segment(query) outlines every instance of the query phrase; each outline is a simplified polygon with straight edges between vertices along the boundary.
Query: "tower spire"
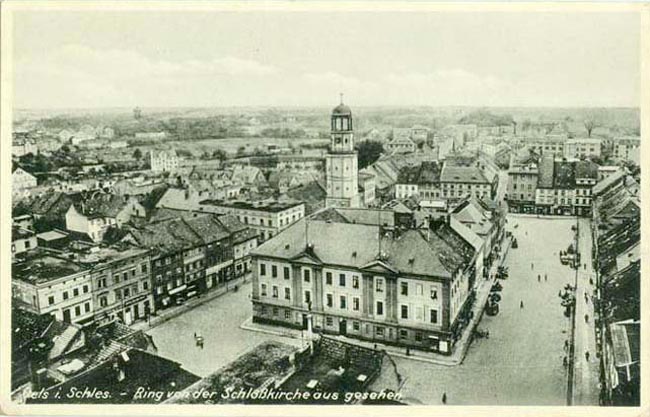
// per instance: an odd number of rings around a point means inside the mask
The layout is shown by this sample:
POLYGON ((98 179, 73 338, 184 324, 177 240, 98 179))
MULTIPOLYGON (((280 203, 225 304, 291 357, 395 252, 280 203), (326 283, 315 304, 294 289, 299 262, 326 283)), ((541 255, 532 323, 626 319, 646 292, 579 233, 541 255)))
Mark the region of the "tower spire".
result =
POLYGON ((343 99, 344 93, 339 93, 340 97, 340 104, 343 104, 343 99))

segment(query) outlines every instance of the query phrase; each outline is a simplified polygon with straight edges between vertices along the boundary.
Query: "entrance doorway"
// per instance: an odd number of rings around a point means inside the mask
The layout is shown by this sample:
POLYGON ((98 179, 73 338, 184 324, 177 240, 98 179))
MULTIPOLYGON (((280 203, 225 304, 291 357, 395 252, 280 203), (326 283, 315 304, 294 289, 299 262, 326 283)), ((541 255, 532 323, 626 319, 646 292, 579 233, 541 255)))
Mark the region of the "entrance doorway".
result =
POLYGON ((344 319, 340 319, 339 322, 339 333, 342 335, 346 335, 347 333, 347 321, 344 319))

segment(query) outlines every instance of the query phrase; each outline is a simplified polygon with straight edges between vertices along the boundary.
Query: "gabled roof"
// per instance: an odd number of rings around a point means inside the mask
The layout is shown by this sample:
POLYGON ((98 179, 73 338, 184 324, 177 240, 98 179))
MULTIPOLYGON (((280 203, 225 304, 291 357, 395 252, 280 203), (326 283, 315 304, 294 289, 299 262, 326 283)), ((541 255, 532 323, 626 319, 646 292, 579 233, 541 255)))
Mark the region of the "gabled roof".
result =
POLYGON ((460 183, 469 183, 488 184, 490 183, 478 167, 474 166, 460 166, 445 164, 443 168, 442 168, 440 180, 441 182, 460 183))
POLYGON ((361 269, 370 265, 375 265, 377 260, 381 260, 387 267, 397 270, 401 273, 441 278, 449 278, 459 268, 466 264, 472 256, 472 247, 447 226, 442 226, 435 230, 382 231, 379 238, 380 228, 372 225, 331 222, 316 220, 308 220, 302 219, 272 239, 264 243, 253 251, 255 255, 286 259, 294 259, 301 256, 307 248, 307 241, 311 244, 310 252, 325 265, 338 265, 361 269))
POLYGON ((606 190, 611 186, 619 181, 623 180, 627 174, 624 170, 618 170, 612 174, 596 184, 592 189, 592 193, 595 197, 602 193, 606 190))

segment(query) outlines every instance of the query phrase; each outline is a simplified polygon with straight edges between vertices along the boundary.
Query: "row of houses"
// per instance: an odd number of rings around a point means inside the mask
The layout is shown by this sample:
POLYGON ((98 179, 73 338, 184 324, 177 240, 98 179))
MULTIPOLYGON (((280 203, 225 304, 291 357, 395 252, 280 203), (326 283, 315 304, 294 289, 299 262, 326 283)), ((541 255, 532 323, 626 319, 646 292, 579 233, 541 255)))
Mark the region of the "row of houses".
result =
POLYGON ((253 320, 274 325, 302 328, 311 314, 316 331, 449 354, 467 322, 478 282, 485 277, 501 236, 499 231, 502 226, 482 203, 470 197, 444 217, 420 217, 408 212, 406 222, 396 210, 327 208, 303 219, 252 252, 253 288, 253 320))
POLYGON ((544 155, 540 158, 531 158, 520 164, 511 166, 508 172, 508 182, 506 198, 509 208, 512 212, 590 216, 592 207, 592 189, 599 180, 598 165, 589 160, 574 160, 558 159, 553 155, 544 155))
POLYGON ((640 199, 638 184, 624 172, 620 171, 601 181, 593 189, 593 203, 592 230, 594 241, 594 249, 593 256, 595 260, 598 287, 597 324, 597 339, 600 345, 601 371, 601 399, 605 404, 627 406, 638 406, 640 402, 641 353, 640 349, 641 329, 640 313, 641 269, 641 242, 640 199))
POLYGON ((248 254, 257 244, 257 232, 240 223, 235 217, 181 212, 169 219, 136 225, 122 225, 122 234, 116 238, 114 243, 93 243, 78 239, 80 234, 70 230, 66 245, 57 247, 47 244, 47 237, 28 233, 29 229, 16 229, 12 245, 17 248, 12 269, 13 296, 24 308, 39 314, 51 314, 64 322, 84 324, 109 322, 117 319, 128 324, 153 314, 156 310, 175 304, 178 300, 200 294, 229 280, 248 272, 250 265, 248 254), (42 238, 46 247, 39 247, 38 242, 42 238))
POLYGON ((424 162, 412 167, 406 167, 402 169, 395 185, 395 197, 399 199, 408 198, 414 196, 422 200, 435 201, 440 200, 456 202, 470 195, 483 199, 493 199, 498 185, 498 172, 488 163, 478 160, 471 159, 470 164, 458 164, 450 159, 443 162, 424 162))

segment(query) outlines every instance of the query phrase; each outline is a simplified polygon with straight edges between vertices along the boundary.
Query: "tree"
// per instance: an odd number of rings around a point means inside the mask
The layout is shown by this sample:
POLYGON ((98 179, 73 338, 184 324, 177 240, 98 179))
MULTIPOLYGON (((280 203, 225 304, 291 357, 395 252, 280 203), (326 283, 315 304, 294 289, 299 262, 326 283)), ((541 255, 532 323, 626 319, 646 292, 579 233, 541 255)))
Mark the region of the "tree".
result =
POLYGON ((588 137, 591 138, 591 136, 593 129, 599 126, 599 125, 596 120, 590 118, 584 120, 584 126, 587 131, 588 137))
POLYGON ((133 154, 133 158, 137 160, 140 160, 142 157, 142 151, 138 148, 136 148, 133 154))
POLYGON ((365 141, 360 143, 356 146, 358 153, 358 159, 359 169, 362 169, 370 165, 376 161, 380 157, 384 150, 381 142, 375 141, 365 141))
POLYGON ((226 159, 227 159, 227 152, 220 148, 218 148, 213 151, 212 156, 214 158, 222 161, 226 159))

